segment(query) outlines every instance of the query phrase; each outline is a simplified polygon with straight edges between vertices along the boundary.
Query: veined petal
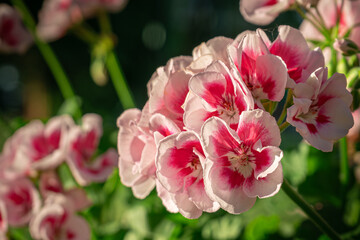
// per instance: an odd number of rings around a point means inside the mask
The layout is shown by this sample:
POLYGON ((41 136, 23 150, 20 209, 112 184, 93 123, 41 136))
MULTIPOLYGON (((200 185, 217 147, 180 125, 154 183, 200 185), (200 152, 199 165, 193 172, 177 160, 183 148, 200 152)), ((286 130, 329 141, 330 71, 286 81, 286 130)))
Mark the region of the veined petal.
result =
POLYGON ((284 95, 287 81, 287 71, 286 66, 280 58, 276 56, 272 55, 265 55, 259 56, 256 60, 256 79, 253 79, 254 83, 253 84, 254 86, 258 85, 260 89, 254 90, 253 94, 261 99, 268 99, 272 101, 281 101, 284 95))
POLYGON ((265 198, 273 196, 280 190, 281 185, 283 181, 283 177, 282 166, 283 165, 279 164, 274 171, 266 176, 267 177, 257 179, 255 178, 247 178, 244 184, 244 191, 246 195, 250 197, 254 197, 265 198))
POLYGON ((279 146, 281 142, 280 131, 278 127, 274 117, 272 117, 269 113, 259 109, 249 111, 244 111, 240 116, 239 125, 237 131, 238 135, 242 141, 247 143, 254 144, 260 140, 263 147, 268 146, 279 146))

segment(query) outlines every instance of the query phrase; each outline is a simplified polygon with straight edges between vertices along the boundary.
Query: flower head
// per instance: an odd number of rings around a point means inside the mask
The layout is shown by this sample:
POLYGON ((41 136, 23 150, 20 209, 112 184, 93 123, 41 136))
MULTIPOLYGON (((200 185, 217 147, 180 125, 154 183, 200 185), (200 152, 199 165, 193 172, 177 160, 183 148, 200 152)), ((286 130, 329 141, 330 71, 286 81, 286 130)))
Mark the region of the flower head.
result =
POLYGON ((295 126, 297 131, 301 134, 306 141, 316 148, 326 152, 332 151, 333 143, 337 140, 345 136, 354 123, 353 118, 351 114, 350 107, 352 100, 352 95, 346 90, 346 79, 344 75, 336 73, 329 79, 327 77, 327 68, 318 68, 309 78, 305 83, 298 84, 294 91, 294 105, 287 110, 287 122, 295 126))
POLYGON ((231 213, 237 214, 245 211, 252 207, 257 197, 263 198, 272 196, 279 191, 282 181, 282 170, 280 162, 283 155, 282 151, 278 147, 280 144, 280 132, 274 118, 269 113, 259 110, 243 111, 240 116, 239 125, 236 131, 232 129, 222 120, 216 117, 211 118, 205 122, 201 132, 201 140, 206 158, 204 166, 204 182, 206 191, 211 199, 218 202, 223 209, 231 213))
POLYGON ((23 24, 19 13, 13 8, 6 4, 0 4, 0 52, 10 53, 14 52, 19 53, 23 53, 29 48, 33 41, 33 39, 29 31, 25 28, 23 24))

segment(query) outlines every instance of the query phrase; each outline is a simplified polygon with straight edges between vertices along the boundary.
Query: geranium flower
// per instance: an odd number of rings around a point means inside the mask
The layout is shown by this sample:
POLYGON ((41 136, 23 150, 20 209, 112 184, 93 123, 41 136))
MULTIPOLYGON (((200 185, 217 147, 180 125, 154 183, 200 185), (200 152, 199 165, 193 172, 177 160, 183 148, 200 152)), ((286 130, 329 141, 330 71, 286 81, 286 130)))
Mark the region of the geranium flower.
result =
POLYGON ((203 173, 202 163, 205 158, 199 139, 194 132, 186 131, 166 137, 159 144, 156 162, 158 179, 165 189, 173 195, 173 200, 182 215, 188 218, 198 218, 202 213, 202 211, 213 212, 218 210, 219 206, 216 202, 212 201, 207 195, 204 188, 203 173))
POLYGON ((39 13, 39 19, 37 27, 37 33, 40 38, 45 41, 53 41, 61 37, 66 34, 67 30, 74 24, 81 22, 84 18, 84 14, 77 0, 45 0, 43 4, 42 8, 39 13))
POLYGON ((308 143, 316 148, 326 152, 332 151, 334 142, 339 139, 345 136, 354 123, 350 108, 352 100, 352 95, 346 90, 346 79, 343 74, 335 73, 331 78, 327 79, 327 68, 320 68, 313 73, 306 82, 298 85, 294 91, 294 105, 287 110, 287 122, 296 127, 296 129, 308 143))
POLYGON ((256 103, 260 108, 261 104, 260 100, 267 99, 273 101, 280 101, 284 96, 287 79, 287 70, 283 61, 278 57, 271 54, 262 37, 263 32, 258 29, 257 32, 246 32, 245 34, 241 34, 235 39, 234 44, 229 46, 229 55, 235 70, 240 76, 242 80, 250 91, 257 102, 256 103))
POLYGON ((240 0, 240 11, 245 19, 247 21, 254 24, 261 25, 265 25, 269 24, 282 12, 288 9, 296 0, 240 0))
POLYGON ((313 72, 320 67, 324 67, 324 57, 320 49, 311 50, 308 45, 302 33, 298 30, 289 26, 283 26, 278 27, 279 34, 277 38, 271 43, 264 32, 260 30, 263 41, 265 42, 269 49, 271 54, 279 56, 286 64, 288 73, 290 78, 287 87, 293 88, 295 84, 306 81, 312 72, 313 72))
POLYGON ((5 205, 1 199, 0 201, 0 239, 7 240, 6 235, 8 228, 7 211, 5 205))
POLYGON ((156 144, 163 138, 180 131, 177 125, 171 120, 160 114, 151 115, 149 112, 149 104, 147 103, 142 111, 135 109, 131 109, 124 111, 117 121, 117 124, 119 128, 118 143, 119 159, 119 172, 122 183, 127 186, 131 187, 134 194, 137 198, 145 198, 155 186, 155 179, 156 165, 155 167, 156 144))
POLYGON ((76 215, 70 203, 63 196, 59 195, 54 195, 45 201, 45 205, 41 209, 32 219, 29 227, 31 235, 34 239, 41 240, 51 240, 55 239, 64 240, 79 240, 90 239, 91 235, 90 233, 90 229, 86 220, 76 215))
POLYGON ((204 124, 201 131, 201 139, 203 148, 206 158, 204 166, 204 182, 206 191, 210 198, 218 202, 223 209, 234 214, 239 214, 251 208, 255 202, 256 197, 263 198, 272 196, 278 192, 283 180, 282 169, 280 161, 283 155, 282 151, 278 147, 281 141, 279 129, 274 118, 267 112, 258 109, 250 111, 243 111, 240 116, 239 125, 236 131, 230 128, 222 119, 215 117, 208 119, 204 124))
POLYGON ((32 216, 39 211, 41 204, 38 192, 37 191, 31 182, 31 181, 25 178, 23 178, 10 181, 4 181, 0 182, 0 201, 2 201, 5 207, 7 215, 7 221, 10 226, 18 227, 26 225, 29 221, 32 216))
POLYGON ((53 169, 54 168, 64 161, 66 156, 65 149, 66 140, 69 129, 74 125, 73 120, 67 115, 60 116, 51 118, 45 126, 40 120, 34 120, 25 126, 21 128, 5 143, 1 158, 2 174, 4 178, 11 179, 22 176, 29 175, 36 171, 41 170, 53 169))
POLYGON ((204 72, 194 75, 189 82, 190 91, 184 104, 184 123, 187 129, 190 129, 199 132, 203 123, 210 117, 215 116, 222 118, 228 124, 233 128, 236 129, 240 113, 245 110, 254 109, 254 104, 253 99, 251 94, 245 85, 240 81, 236 81, 225 64, 220 61, 216 61, 209 66, 204 72))
POLYGON ((92 182, 104 182, 112 172, 117 163, 118 156, 115 149, 110 148, 104 153, 93 159, 95 153, 98 147, 99 142, 102 135, 102 120, 100 116, 96 114, 87 114, 82 117, 82 126, 76 126, 71 129, 69 133, 69 137, 67 141, 67 158, 66 160, 74 177, 79 184, 83 186, 90 184, 92 182))
POLYGON ((192 57, 183 56, 170 59, 164 67, 159 67, 152 76, 147 85, 149 100, 149 111, 151 114, 160 113, 172 120, 181 128, 183 127, 182 117, 184 112, 182 106, 188 92, 188 83, 191 75, 184 70, 192 61, 192 57))
POLYGON ((12 7, 6 4, 0 4, 0 52, 9 53, 15 52, 18 53, 24 53, 30 46, 33 42, 33 38, 29 32, 24 26, 21 19, 20 14, 12 7))
POLYGON ((221 37, 215 37, 209 40, 205 44, 204 42, 194 48, 192 54, 193 58, 193 62, 186 68, 186 71, 192 73, 190 74, 195 74, 203 71, 212 63, 216 61, 220 61, 224 63, 229 69, 230 63, 229 58, 227 52, 227 48, 233 41, 233 39, 219 36, 221 37))
POLYGON ((91 206, 92 202, 88 198, 84 189, 75 187, 67 190, 64 189, 58 175, 53 171, 46 171, 41 174, 39 184, 39 188, 42 198, 45 199, 52 195, 57 194, 63 195, 66 199, 72 203, 75 211, 81 210, 91 206))

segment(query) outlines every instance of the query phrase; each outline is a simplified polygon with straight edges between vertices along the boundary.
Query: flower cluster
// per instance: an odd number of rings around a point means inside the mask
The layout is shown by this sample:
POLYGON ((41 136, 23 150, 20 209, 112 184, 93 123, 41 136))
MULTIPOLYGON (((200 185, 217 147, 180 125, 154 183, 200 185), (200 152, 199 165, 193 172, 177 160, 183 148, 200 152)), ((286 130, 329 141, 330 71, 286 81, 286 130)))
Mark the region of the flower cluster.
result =
POLYGON ((42 40, 48 41, 52 41, 57 39, 63 36, 69 28, 76 24, 78 24, 85 19, 93 16, 100 11, 105 10, 113 12, 120 11, 126 4, 128 0, 45 0, 42 8, 39 13, 39 22, 37 28, 37 33, 42 40))
POLYGON ((327 70, 324 65, 324 57, 319 49, 310 50, 301 32, 288 26, 279 26, 279 36, 272 42, 260 28, 255 32, 246 31, 233 40, 225 37, 217 37, 201 44, 193 50, 192 56, 181 56, 170 59, 165 67, 159 67, 151 78, 147 86, 149 99, 142 110, 132 109, 125 111, 119 118, 117 123, 119 128, 118 142, 120 178, 124 185, 131 187, 135 197, 145 198, 155 186, 166 208, 171 212, 179 212, 187 218, 198 218, 204 211, 213 212, 221 208, 231 213, 238 214, 251 208, 257 197, 263 198, 272 196, 278 192, 283 181, 281 161, 283 154, 279 147, 281 140, 279 126, 293 125, 306 141, 322 151, 331 151, 335 141, 346 135, 354 122, 349 108, 353 97, 346 89, 346 78, 340 74, 335 74, 328 79, 327 70), (280 116, 277 122, 273 116, 274 106, 284 98, 286 92, 286 101, 283 107, 287 122, 283 122, 285 116, 280 116))
POLYGON ((20 53, 24 53, 32 43, 33 41, 31 34, 26 30, 22 23, 20 15, 15 9, 6 4, 0 4, 0 52, 9 53, 13 52, 20 53))
POLYGON ((94 159, 95 152, 102 134, 102 118, 95 114, 85 114, 82 119, 82 125, 76 125, 72 119, 66 115, 54 117, 45 124, 38 120, 34 120, 18 130, 5 142, 0 158, 0 239, 4 239, 8 226, 19 227, 29 224, 31 234, 34 239, 60 239, 89 239, 90 231, 86 221, 76 215, 77 211, 89 207, 91 203, 83 189, 79 188, 65 189, 62 184, 56 172, 57 167, 64 162, 68 165, 75 179, 79 185, 84 186, 94 182, 104 182, 116 165, 118 156, 115 149, 111 149, 94 159), (38 190, 31 180, 38 181, 38 190))

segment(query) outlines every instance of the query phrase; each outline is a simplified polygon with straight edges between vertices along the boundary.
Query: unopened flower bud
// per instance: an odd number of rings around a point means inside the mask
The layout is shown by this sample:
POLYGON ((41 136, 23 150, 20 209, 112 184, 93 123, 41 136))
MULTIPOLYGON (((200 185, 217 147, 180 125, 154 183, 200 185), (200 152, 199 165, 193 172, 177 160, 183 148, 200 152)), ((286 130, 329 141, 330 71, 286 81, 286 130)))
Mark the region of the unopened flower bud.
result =
POLYGON ((360 53, 359 47, 351 40, 347 39, 336 39, 333 45, 334 49, 341 53, 345 56, 349 56, 360 53))
POLYGON ((99 86, 103 86, 107 83, 108 77, 107 79, 107 74, 105 68, 105 64, 103 59, 95 59, 92 63, 90 67, 90 73, 95 83, 99 86))

